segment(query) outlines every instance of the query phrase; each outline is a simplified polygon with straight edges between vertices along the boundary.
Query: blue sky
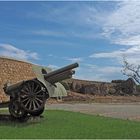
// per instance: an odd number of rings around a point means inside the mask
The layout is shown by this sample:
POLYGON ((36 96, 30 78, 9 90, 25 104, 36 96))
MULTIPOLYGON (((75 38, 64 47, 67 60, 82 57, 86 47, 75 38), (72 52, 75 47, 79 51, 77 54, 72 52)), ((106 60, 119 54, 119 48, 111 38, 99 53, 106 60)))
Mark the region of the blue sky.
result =
POLYGON ((140 56, 140 1, 97 1, 85 2, 81 1, 75 2, 69 1, 71 2, 62 1, 64 2, 50 2, 46 1, 40 2, 26 2, 28 1, 20 2, 4 2, 0 1, 0 56, 8 56, 51 67, 55 69, 75 62, 79 62, 80 66, 76 71, 75 78, 100 81, 110 81, 114 79, 127 79, 121 74, 122 64, 122 57, 125 56, 130 63, 139 64, 140 56))

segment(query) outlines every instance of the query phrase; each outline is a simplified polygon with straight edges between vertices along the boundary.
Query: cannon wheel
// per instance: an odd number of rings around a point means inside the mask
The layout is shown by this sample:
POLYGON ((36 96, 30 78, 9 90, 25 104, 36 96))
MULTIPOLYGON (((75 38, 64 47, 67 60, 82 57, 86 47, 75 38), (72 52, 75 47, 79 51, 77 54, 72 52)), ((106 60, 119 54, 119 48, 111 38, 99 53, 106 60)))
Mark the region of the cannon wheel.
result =
POLYGON ((33 79, 35 80, 30 80, 25 82, 22 87, 20 91, 20 95, 19 95, 20 97, 21 107, 26 111, 29 113, 32 113, 37 112, 43 108, 45 104, 46 99, 48 98, 48 94, 45 87, 42 85, 43 84, 38 81, 39 80, 33 79))
POLYGON ((43 108, 35 112, 34 112, 29 113, 33 116, 38 116, 42 114, 45 108, 43 106, 43 108))
POLYGON ((17 119, 24 119, 27 115, 27 114, 20 106, 18 101, 16 100, 11 100, 9 104, 9 111, 11 115, 11 116, 17 119))

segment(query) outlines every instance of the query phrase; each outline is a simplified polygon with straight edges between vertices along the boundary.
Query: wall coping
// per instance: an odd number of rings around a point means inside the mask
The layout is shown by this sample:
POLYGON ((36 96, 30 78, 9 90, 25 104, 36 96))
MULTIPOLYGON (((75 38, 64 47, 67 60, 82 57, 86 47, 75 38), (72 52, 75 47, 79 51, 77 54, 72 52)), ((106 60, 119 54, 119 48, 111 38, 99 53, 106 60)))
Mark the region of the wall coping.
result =
POLYGON ((72 78, 73 81, 82 82, 97 83, 101 83, 110 84, 111 82, 100 81, 96 81, 86 80, 80 79, 72 78))
MULTIPOLYGON (((33 64, 33 63, 25 60, 13 58, 13 57, 0 56, 0 59, 6 59, 16 61, 25 63, 32 64, 33 64)), ((36 63, 35 65, 37 65, 36 63)))
POLYGON ((32 63, 32 62, 21 59, 17 59, 13 57, 1 56, 0 55, 0 59, 5 59, 15 61, 29 64, 34 65, 45 67, 47 67, 45 65, 35 64, 37 63, 32 63))

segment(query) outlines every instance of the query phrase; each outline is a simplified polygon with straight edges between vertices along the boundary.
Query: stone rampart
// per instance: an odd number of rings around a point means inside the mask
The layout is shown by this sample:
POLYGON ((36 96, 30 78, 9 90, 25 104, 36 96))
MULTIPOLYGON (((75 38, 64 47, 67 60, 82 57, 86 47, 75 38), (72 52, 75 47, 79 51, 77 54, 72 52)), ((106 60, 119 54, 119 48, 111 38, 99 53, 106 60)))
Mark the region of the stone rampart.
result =
POLYGON ((69 86, 70 90, 75 92, 84 94, 101 95, 101 96, 108 95, 135 95, 139 94, 136 90, 136 85, 134 81, 132 80, 134 79, 129 78, 126 80, 114 80, 111 82, 104 82, 90 81, 75 79, 71 79, 66 81, 69 86))
POLYGON ((32 70, 32 64, 24 61, 21 61, 9 58, 4 57, 0 57, 0 102, 6 101, 10 99, 5 95, 5 94, 3 90, 3 87, 6 82, 11 83, 12 83, 12 84, 22 80, 25 80, 34 78, 35 76, 32 70))
MULTIPOLYGON (((69 90, 80 93, 84 94, 101 95, 133 95, 138 92, 136 92, 136 85, 133 80, 129 78, 128 80, 115 80, 109 83, 110 82, 106 82, 88 81, 76 79, 72 79, 66 80, 64 86, 65 86, 67 90, 69 90)), ((0 57, 0 102, 3 102, 9 100, 9 97, 6 96, 3 90, 3 87, 6 82, 13 84, 19 81, 31 79, 36 77, 32 70, 32 64, 28 62, 22 61, 17 60, 3 57, 0 57)))

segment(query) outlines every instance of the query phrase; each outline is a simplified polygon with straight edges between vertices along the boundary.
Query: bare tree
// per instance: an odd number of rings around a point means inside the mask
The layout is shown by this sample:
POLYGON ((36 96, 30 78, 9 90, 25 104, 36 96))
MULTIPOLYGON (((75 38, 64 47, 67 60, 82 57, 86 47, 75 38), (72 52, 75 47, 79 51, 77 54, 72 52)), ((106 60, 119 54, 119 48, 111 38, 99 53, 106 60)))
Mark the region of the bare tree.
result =
POLYGON ((140 84, 140 65, 131 64, 127 61, 125 57, 123 57, 123 70, 122 71, 123 75, 125 75, 133 79, 134 79, 135 82, 139 84, 140 84))

